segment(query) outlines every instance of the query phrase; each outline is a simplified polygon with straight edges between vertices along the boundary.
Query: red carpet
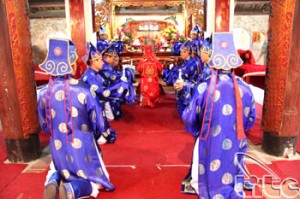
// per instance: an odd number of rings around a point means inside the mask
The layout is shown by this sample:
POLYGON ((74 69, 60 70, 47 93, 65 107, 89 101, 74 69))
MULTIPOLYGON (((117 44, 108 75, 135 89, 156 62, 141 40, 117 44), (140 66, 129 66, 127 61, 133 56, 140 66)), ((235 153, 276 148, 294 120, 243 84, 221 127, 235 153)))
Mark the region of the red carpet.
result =
MULTIPOLYGON (((271 163, 278 169, 276 170, 278 170, 282 173, 281 178, 281 179, 292 178, 296 180, 300 183, 300 160, 288 160, 286 161, 275 161, 271 163)), ((300 186, 300 184, 297 185, 300 186)))
POLYGON ((103 158, 109 172, 112 183, 116 186, 115 192, 100 192, 99 198, 106 198, 119 199, 130 196, 129 199, 141 199, 145 198, 150 199, 163 198, 168 199, 199 198, 195 196, 180 194, 181 185, 181 181, 187 174, 191 158, 194 141, 193 137, 189 134, 183 131, 183 125, 179 117, 175 104, 174 95, 165 95, 161 103, 152 109, 143 107, 137 105, 121 107, 125 117, 118 121, 110 122, 113 129, 117 130, 117 140, 115 144, 111 145, 102 145, 101 148, 103 152, 103 158))
POLYGON ((272 178, 275 179, 279 179, 277 178, 283 179, 283 173, 273 164, 266 164, 262 166, 258 164, 246 164, 247 168, 251 176, 251 180, 260 184, 263 182, 268 184, 272 183, 272 178))
MULTIPOLYGON (((111 122, 111 126, 117 131, 117 140, 115 144, 110 144, 102 145, 103 157, 112 182, 116 187, 115 192, 100 191, 98 198, 105 199, 119 199, 123 198, 138 199, 178 199, 199 198, 194 195, 180 194, 181 185, 181 181, 187 174, 192 154, 194 138, 190 134, 183 131, 183 125, 179 117, 175 103, 174 95, 169 94, 164 96, 162 101, 157 107, 152 109, 141 107, 137 104, 130 106, 125 105, 122 108, 124 116, 121 120, 111 122)), ((41 199, 43 192, 43 185, 45 180, 46 172, 40 173, 20 173, 27 165, 6 165, 0 163, 0 198, 11 199, 22 198, 41 199)), ((285 167, 290 167, 283 164, 268 165, 278 176, 289 176, 292 172, 283 174, 285 167)), ((253 176, 263 176, 266 171, 259 169, 257 165, 248 165, 248 169, 253 176)), ((42 148, 46 146, 49 142, 48 137, 44 134, 40 134, 40 139, 42 148)), ((0 158, 1 156, 1 149, 5 146, 0 142, 0 158)), ((251 196, 252 193, 248 191, 246 196, 251 196)))
MULTIPOLYGON (((7 199, 41 199, 43 195, 43 191, 44 184, 46 177, 46 172, 42 173, 22 173, 19 175, 14 179, 9 184, 6 188, 0 191, 0 198, 7 199)), ((2 179, 2 174, 1 176, 1 181, 2 179)))

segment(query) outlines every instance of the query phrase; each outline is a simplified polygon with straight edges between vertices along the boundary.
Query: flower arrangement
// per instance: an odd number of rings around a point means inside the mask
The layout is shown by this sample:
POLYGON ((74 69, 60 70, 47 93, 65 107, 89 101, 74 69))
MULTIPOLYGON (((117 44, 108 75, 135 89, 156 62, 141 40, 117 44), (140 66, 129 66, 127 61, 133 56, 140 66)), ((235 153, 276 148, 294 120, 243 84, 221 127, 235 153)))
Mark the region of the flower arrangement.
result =
POLYGON ((185 35, 180 35, 178 32, 176 35, 176 39, 175 37, 176 41, 177 41, 181 43, 184 43, 187 39, 183 36, 185 35))
POLYGON ((117 29, 117 34, 115 36, 113 40, 116 41, 121 41, 125 44, 130 44, 131 42, 133 37, 131 31, 124 26, 120 29, 122 30, 117 29))
POLYGON ((175 39, 176 35, 176 30, 174 26, 168 26, 168 27, 161 31, 161 35, 167 40, 170 41, 175 39))

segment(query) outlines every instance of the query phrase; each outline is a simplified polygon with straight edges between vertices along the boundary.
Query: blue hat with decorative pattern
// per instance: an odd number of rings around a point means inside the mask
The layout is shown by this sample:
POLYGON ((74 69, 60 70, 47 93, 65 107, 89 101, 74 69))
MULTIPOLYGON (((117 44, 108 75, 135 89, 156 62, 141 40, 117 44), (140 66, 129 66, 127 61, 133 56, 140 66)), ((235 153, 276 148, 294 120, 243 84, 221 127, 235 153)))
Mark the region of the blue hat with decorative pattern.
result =
POLYGON ((182 44, 183 43, 181 43, 177 41, 177 42, 174 43, 171 49, 172 54, 176 55, 180 55, 180 51, 182 44))
POLYGON ((198 25, 197 25, 191 30, 191 34, 197 34, 197 35, 201 33, 202 32, 203 32, 202 28, 198 25))
POLYGON ((124 47, 122 41, 115 41, 111 43, 115 44, 114 45, 117 52, 117 54, 121 54, 123 51, 124 47))
POLYGON ((191 41, 188 40, 186 41, 181 45, 180 50, 180 51, 185 50, 191 51, 191 41))
POLYGON ((112 44, 111 44, 107 47, 105 49, 102 53, 103 54, 113 56, 118 56, 117 50, 113 42, 112 44))
POLYGON ((102 58, 102 55, 96 48, 92 43, 89 43, 89 60, 91 61, 95 60, 99 58, 102 58))
POLYGON ((212 39, 210 38, 206 38, 203 42, 202 46, 201 47, 201 51, 203 51, 207 53, 208 53, 209 57, 211 56, 212 52, 212 39))
POLYGON ((219 33, 213 33, 212 41, 212 45, 213 49, 211 58, 209 64, 212 67, 217 69, 228 70, 236 68, 242 65, 243 63, 235 47, 233 39, 233 34, 230 32, 221 32, 219 33))
POLYGON ((74 45, 70 40, 64 39, 50 39, 49 42, 48 53, 46 58, 44 62, 38 66, 42 69, 42 70, 49 74, 53 76, 58 76, 62 75, 71 74, 72 73, 72 69, 71 65, 74 64, 78 57, 76 49, 74 45))
POLYGON ((100 35, 105 34, 107 34, 106 28, 103 26, 102 25, 99 29, 99 33, 100 35))
POLYGON ((77 62, 78 56, 77 50, 76 48, 74 44, 72 44, 74 43, 70 41, 69 50, 70 61, 71 65, 75 64, 76 60, 77 62))
POLYGON ((82 59, 86 64, 89 58, 90 48, 90 42, 87 42, 86 45, 86 52, 84 56, 83 55, 82 59))

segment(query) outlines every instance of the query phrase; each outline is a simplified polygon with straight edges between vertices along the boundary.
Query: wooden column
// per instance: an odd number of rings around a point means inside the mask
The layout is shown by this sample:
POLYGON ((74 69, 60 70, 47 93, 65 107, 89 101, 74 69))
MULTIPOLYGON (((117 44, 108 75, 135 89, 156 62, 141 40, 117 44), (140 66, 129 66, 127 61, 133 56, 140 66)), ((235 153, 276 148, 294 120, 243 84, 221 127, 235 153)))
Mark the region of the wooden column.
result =
POLYGON ((71 37, 77 49, 78 53, 80 57, 84 56, 86 52, 86 36, 84 10, 84 1, 82 0, 69 0, 70 9, 70 13, 71 33, 71 37))
POLYGON ((3 136, 5 141, 8 158, 11 162, 26 162, 37 158, 40 154, 39 140, 38 133, 40 129, 39 126, 37 114, 37 107, 35 85, 32 60, 31 45, 29 27, 29 18, 26 13, 26 8, 27 0, 21 0, 17 1, 11 0, 0 0, 0 42, 1 46, 0 51, 0 111, 0 117, 2 122, 3 132, 3 136))
POLYGON ((300 32, 300 6, 298 0, 284 0, 280 1, 276 0, 271 0, 272 12, 270 19, 270 29, 269 48, 267 66, 266 84, 265 93, 262 122, 264 133, 262 147, 267 153, 278 156, 285 156, 285 150, 290 149, 295 153, 297 143, 297 139, 300 129, 300 91, 299 87, 300 77, 300 42, 299 38, 300 32))
POLYGON ((216 0, 215 3, 215 32, 227 32, 229 31, 230 23, 230 0, 216 0))

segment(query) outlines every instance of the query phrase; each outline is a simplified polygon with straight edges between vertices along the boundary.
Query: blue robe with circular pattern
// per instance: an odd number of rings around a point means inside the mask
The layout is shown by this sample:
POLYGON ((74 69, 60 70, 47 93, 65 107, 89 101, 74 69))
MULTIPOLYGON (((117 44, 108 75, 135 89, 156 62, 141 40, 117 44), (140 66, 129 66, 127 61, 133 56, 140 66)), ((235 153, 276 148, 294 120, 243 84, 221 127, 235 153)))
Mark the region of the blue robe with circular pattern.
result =
MULTIPOLYGON (((243 154, 238 156, 238 152, 242 154, 246 153, 247 147, 246 137, 240 140, 237 139, 236 124, 236 106, 233 82, 233 78, 231 73, 223 73, 220 71, 216 81, 216 88, 214 92, 212 115, 210 122, 210 128, 206 128, 206 133, 204 137, 199 135, 202 125, 206 126, 208 124, 202 124, 203 117, 205 117, 204 111, 207 100, 207 96, 209 93, 209 86, 211 78, 195 86, 192 98, 190 103, 183 113, 182 118, 185 125, 185 130, 191 133, 197 140, 193 155, 194 159, 193 166, 198 174, 198 183, 199 197, 202 199, 229 199, 242 198, 243 185, 244 179, 244 174, 240 167, 236 164, 245 165, 243 154)), ((248 85, 240 79, 237 79, 242 102, 243 118, 243 124, 245 132, 251 128, 255 122, 256 118, 256 114, 255 101, 252 93, 248 85)))
POLYGON ((55 168, 66 181, 71 181, 80 178, 86 179, 99 184, 109 190, 114 190, 114 185, 110 182, 108 174, 100 154, 100 149, 96 141, 102 134, 104 127, 102 115, 102 111, 98 103, 95 92, 91 91, 89 86, 81 81, 69 78, 69 74, 64 76, 51 77, 49 84, 40 90, 38 98, 38 109, 39 121, 43 131, 50 136, 50 146, 52 158, 55 168))

